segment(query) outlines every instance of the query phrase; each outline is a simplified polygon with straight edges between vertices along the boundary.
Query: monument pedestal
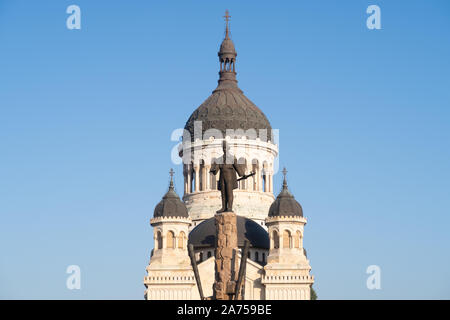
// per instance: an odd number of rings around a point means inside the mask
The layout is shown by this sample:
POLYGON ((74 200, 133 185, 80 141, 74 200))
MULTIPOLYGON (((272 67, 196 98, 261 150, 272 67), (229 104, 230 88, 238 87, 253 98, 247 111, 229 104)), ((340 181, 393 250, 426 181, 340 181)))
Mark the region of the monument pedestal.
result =
POLYGON ((238 247, 237 230, 237 221, 235 212, 228 212, 219 213, 215 215, 216 234, 215 261, 215 270, 216 277, 214 285, 214 296, 216 300, 232 300, 234 296, 237 278, 238 263, 235 251, 238 247))

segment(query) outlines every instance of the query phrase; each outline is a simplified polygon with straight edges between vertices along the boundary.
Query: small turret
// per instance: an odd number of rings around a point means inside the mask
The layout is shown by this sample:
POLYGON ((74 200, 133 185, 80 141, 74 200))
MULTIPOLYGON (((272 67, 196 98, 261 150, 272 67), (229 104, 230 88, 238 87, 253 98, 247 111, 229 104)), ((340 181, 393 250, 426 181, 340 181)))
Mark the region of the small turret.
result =
POLYGON ((303 247, 303 239, 304 227, 307 221, 303 216, 302 208, 289 191, 287 186, 286 169, 283 170, 284 177, 282 190, 276 199, 270 207, 268 216, 265 221, 267 226, 270 240, 270 247, 267 265, 264 267, 265 275, 262 282, 266 285, 266 296, 269 299, 292 299, 292 295, 297 299, 310 299, 310 287, 314 281, 314 277, 310 275, 311 268, 303 247), (282 294, 280 295, 278 290, 279 286, 288 285, 296 284, 296 289, 291 296, 282 294))
POLYGON ((187 249, 188 231, 191 221, 185 205, 180 199, 174 190, 173 177, 174 172, 171 168, 170 175, 170 179, 169 190, 155 208, 154 213, 154 217, 150 220, 150 224, 154 227, 154 240, 155 244, 153 254, 151 259, 150 266, 154 264, 176 265, 183 262, 187 265, 190 265, 187 249))
POLYGON ((154 213, 154 218, 163 217, 183 217, 187 218, 189 215, 186 207, 174 190, 173 176, 174 172, 171 168, 170 175, 170 180, 169 189, 162 199, 155 208, 154 213))
POLYGON ((295 199, 288 189, 286 176, 287 172, 285 167, 283 171, 284 177, 282 190, 273 203, 270 207, 268 217, 283 216, 296 216, 303 217, 303 211, 301 206, 295 199))

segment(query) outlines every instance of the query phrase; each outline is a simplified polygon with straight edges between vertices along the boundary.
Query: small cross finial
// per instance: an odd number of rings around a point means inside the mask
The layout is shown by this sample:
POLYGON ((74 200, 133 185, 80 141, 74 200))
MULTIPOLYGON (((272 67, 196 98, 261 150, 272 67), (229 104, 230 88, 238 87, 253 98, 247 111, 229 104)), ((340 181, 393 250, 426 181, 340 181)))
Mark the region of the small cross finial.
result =
POLYGON ((227 23, 228 26, 228 23, 231 17, 229 14, 229 12, 227 9, 225 12, 225 16, 224 17, 227 23))
POLYGON ((226 23, 226 33, 225 37, 228 38, 229 36, 229 23, 231 16, 230 17, 229 12, 227 9, 225 12, 225 16, 224 16, 226 23))
POLYGON ((283 188, 287 188, 287 181, 286 179, 287 171, 285 167, 284 168, 282 171, 284 177, 283 182, 283 188))
POLYGON ((284 178, 286 178, 287 172, 286 168, 284 167, 283 171, 282 172, 284 176, 284 178))
POLYGON ((173 178, 174 172, 172 168, 171 168, 169 172, 170 178, 170 187, 173 188, 173 178))

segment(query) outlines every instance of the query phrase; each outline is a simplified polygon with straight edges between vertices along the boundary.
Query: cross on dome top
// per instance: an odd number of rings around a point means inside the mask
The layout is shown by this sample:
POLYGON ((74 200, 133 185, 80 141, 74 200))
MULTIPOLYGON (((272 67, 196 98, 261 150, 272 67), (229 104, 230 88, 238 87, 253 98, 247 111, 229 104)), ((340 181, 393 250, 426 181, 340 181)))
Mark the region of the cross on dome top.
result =
POLYGON ((287 171, 285 167, 284 168, 282 171, 284 177, 283 184, 283 189, 287 188, 287 181, 286 177, 287 175, 287 171))
POLYGON ((226 10, 224 18, 226 23, 225 36, 221 44, 220 49, 218 53, 220 64, 220 68, 219 75, 220 75, 218 88, 216 90, 227 88, 230 89, 232 88, 238 90, 237 86, 235 64, 237 54, 233 42, 230 37, 229 22, 231 17, 228 10, 226 10))
POLYGON ((224 16, 226 23, 226 32, 225 37, 226 39, 229 38, 229 23, 231 16, 230 17, 229 12, 227 9, 225 12, 225 16, 224 16))
POLYGON ((172 167, 169 172, 170 178, 170 183, 169 188, 173 189, 174 185, 173 184, 173 179, 174 171, 172 167))

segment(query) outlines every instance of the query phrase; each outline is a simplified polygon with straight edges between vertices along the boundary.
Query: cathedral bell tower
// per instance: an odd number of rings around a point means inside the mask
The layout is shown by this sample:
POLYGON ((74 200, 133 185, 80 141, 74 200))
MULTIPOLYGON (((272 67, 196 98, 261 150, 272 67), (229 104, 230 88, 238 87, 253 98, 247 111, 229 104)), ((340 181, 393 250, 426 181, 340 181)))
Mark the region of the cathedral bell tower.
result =
POLYGON ((169 189, 162 199, 155 208, 153 217, 150 221, 154 234, 154 248, 152 251, 150 262, 146 269, 148 274, 144 279, 144 284, 147 289, 145 293, 146 299, 153 300, 191 299, 192 288, 195 284, 194 276, 191 265, 187 247, 188 231, 191 221, 185 205, 180 199, 174 190, 173 177, 173 171, 171 168, 169 189))
POLYGON ((311 269, 309 262, 306 256, 306 252, 303 247, 303 237, 304 227, 307 221, 303 216, 303 211, 301 206, 295 199, 288 189, 286 177, 286 169, 283 170, 284 177, 282 190, 270 207, 268 216, 266 219, 266 224, 268 228, 270 243, 269 255, 267 261, 267 265, 264 267, 265 275, 262 280, 266 287, 266 299, 277 300, 310 299, 310 288, 315 279, 309 274, 311 269))

